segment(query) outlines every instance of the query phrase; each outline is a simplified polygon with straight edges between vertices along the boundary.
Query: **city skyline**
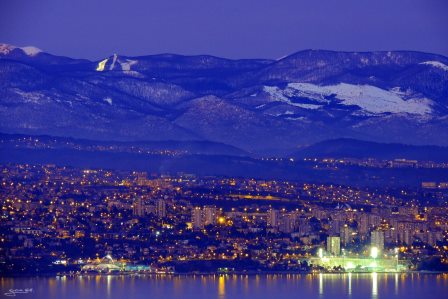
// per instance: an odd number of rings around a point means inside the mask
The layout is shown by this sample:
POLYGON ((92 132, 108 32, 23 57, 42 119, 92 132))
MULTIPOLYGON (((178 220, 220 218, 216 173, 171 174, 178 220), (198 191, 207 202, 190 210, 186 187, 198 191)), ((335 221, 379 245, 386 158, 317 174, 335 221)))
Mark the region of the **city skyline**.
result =
MULTIPOLYGON (((247 178, 203 177, 192 174, 160 175, 143 172, 59 167, 54 165, 15 165, 2 168, 2 196, 7 198, 3 205, 4 233, 10 230, 22 237, 18 240, 8 239, 5 253, 8 259, 20 260, 29 255, 38 260, 50 260, 61 271, 81 267, 81 272, 139 271, 145 273, 163 272, 170 273, 227 273, 281 272, 302 273, 319 270, 329 273, 360 272, 400 272, 429 269, 419 258, 423 256, 436 257, 440 255, 445 260, 446 229, 448 224, 445 213, 448 199, 448 183, 420 188, 401 188, 401 192, 393 192, 386 189, 247 178), (31 196, 35 193, 44 194, 37 200, 31 196), (58 254, 47 255, 50 251, 58 254)), ((29 266, 24 269, 6 267, 5 271, 22 271, 26 273, 54 270, 29 266)))

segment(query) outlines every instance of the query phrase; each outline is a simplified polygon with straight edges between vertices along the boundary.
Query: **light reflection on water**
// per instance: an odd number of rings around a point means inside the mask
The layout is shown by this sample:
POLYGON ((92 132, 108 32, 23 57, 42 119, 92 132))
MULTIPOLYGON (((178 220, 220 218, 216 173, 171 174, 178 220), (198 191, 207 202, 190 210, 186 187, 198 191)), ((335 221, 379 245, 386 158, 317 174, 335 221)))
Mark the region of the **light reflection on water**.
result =
POLYGON ((319 295, 321 295, 322 297, 323 293, 323 275, 321 272, 319 275, 319 295))
POLYGON ((352 290, 352 273, 348 273, 348 294, 351 298, 352 290))
POLYGON ((225 290, 226 278, 224 276, 220 276, 219 278, 218 287, 218 294, 219 298, 225 298, 225 290))
POLYGON ((0 278, 1 297, 10 289, 33 288, 33 295, 21 295, 22 298, 76 298, 93 299, 106 298, 110 299, 123 298, 156 298, 160 299, 169 298, 203 299, 208 298, 226 299, 241 298, 262 298, 277 299, 297 297, 302 298, 321 298, 328 299, 351 298, 355 299, 360 298, 384 299, 393 298, 425 298, 429 292, 433 298, 445 298, 448 285, 448 274, 442 274, 385 274, 377 273, 365 274, 350 273, 346 274, 311 274, 307 275, 293 274, 251 275, 198 275, 190 276, 138 275, 134 276, 112 275, 86 275, 75 277, 25 278, 0 278))
POLYGON ((395 276, 395 284, 394 291, 395 289, 395 294, 398 295, 398 281, 399 283, 398 277, 399 279, 399 274, 397 273, 393 276, 395 276))
MULTIPOLYGON (((378 274, 376 273, 372 273, 372 298, 377 298, 378 296, 378 274)), ((383 276, 386 278, 387 280, 387 276, 383 276)))

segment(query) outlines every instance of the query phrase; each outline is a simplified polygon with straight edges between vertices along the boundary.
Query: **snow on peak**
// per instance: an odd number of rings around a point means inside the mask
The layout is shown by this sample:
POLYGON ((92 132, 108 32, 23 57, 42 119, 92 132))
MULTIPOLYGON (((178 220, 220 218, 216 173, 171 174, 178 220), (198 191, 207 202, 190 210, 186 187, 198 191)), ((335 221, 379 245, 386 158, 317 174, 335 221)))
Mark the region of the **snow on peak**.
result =
POLYGON ((3 55, 7 55, 11 52, 16 49, 19 49, 23 51, 26 55, 30 56, 34 56, 42 52, 41 50, 35 47, 31 46, 21 47, 17 47, 12 45, 6 44, 0 44, 0 54, 3 55))
POLYGON ((443 70, 446 71, 448 71, 448 66, 438 61, 427 61, 425 62, 419 63, 425 65, 429 65, 443 70))
POLYGON ((306 109, 317 109, 323 107, 327 104, 334 103, 341 105, 352 106, 358 106, 363 114, 401 113, 405 113, 417 115, 429 115, 432 111, 431 106, 433 103, 430 99, 413 97, 411 94, 402 92, 396 89, 388 91, 371 85, 356 85, 344 83, 340 83, 336 85, 321 86, 308 83, 289 83, 284 90, 274 86, 265 86, 263 91, 267 92, 272 100, 284 102, 288 104, 306 109), (316 104, 304 103, 297 103, 291 100, 293 97, 306 98, 317 103, 316 104))
POLYGON ((9 54, 10 52, 16 48, 16 47, 13 46, 8 44, 0 44, 0 54, 5 55, 9 54))
POLYGON ((20 48, 23 52, 29 56, 34 56, 40 53, 41 52, 43 51, 39 49, 39 48, 31 46, 25 46, 27 47, 22 47, 20 48))

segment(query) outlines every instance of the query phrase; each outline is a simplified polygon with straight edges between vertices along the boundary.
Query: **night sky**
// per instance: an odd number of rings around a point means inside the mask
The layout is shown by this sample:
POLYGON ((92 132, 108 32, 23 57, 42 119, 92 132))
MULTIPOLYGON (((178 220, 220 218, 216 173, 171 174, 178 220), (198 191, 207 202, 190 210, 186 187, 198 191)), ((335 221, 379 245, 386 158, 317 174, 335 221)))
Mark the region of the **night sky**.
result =
POLYGON ((164 53, 193 54, 208 54, 231 58, 278 58, 302 49, 321 49, 355 51, 384 50, 415 50, 448 55, 448 0, 442 0, 232 0, 111 0, 105 1, 83 0, 0 0, 0 42, 21 46, 32 45, 54 54, 81 58, 98 59, 113 53, 133 56, 138 55, 164 53))

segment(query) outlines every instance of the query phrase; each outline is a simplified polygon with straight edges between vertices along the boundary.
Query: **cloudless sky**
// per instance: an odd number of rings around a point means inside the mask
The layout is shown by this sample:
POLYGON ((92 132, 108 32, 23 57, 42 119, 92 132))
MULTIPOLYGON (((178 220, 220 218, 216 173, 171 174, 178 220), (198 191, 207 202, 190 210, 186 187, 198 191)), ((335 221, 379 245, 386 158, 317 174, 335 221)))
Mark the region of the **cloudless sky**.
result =
POLYGON ((32 45, 54 54, 82 58, 97 59, 116 53, 129 56, 163 53, 192 54, 208 54, 231 58, 277 58, 304 49, 320 49, 354 51, 385 50, 414 50, 437 53, 448 56, 448 0, 153 0, 0 0, 0 42, 21 46, 32 45))

